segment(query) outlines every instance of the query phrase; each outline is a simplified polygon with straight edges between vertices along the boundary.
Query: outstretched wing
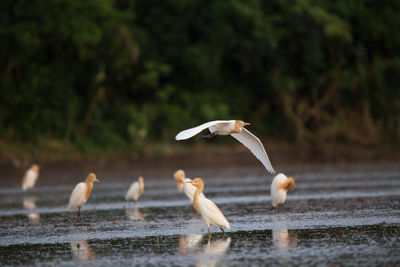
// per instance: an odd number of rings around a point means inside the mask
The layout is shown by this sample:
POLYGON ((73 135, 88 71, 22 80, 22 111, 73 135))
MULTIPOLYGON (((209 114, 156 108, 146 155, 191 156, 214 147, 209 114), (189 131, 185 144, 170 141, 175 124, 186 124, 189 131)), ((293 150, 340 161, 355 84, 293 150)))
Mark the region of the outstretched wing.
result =
POLYGON ((214 121, 211 121, 203 124, 199 126, 195 127, 182 131, 176 135, 175 139, 178 140, 184 140, 190 138, 195 135, 204 130, 216 124, 224 123, 228 123, 231 121, 223 120, 218 120, 214 121))
POLYGON ((240 142, 250 150, 261 162, 267 170, 269 172, 273 174, 275 173, 275 171, 272 166, 270 162, 269 158, 261 141, 254 135, 251 132, 244 128, 243 127, 241 133, 232 133, 231 136, 238 140, 240 142))

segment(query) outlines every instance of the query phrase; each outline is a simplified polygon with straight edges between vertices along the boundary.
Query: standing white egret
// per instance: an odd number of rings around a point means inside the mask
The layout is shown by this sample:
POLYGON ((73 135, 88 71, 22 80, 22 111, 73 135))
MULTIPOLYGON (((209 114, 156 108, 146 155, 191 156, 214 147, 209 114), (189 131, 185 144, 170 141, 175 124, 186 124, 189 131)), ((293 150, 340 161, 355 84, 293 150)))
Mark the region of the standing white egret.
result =
POLYGON ((193 205, 196 211, 201 214, 206 223, 208 227, 208 232, 210 236, 210 224, 219 227, 221 231, 225 234, 225 232, 222 227, 227 227, 225 228, 230 229, 230 225, 221 211, 214 202, 208 199, 203 195, 202 197, 201 194, 204 188, 204 184, 201 178, 197 178, 192 181, 188 181, 184 183, 190 183, 194 185, 196 189, 193 199, 193 205))
POLYGON ((204 130, 208 128, 211 133, 203 137, 211 138, 216 135, 230 135, 236 139, 249 149, 254 155, 263 164, 267 171, 271 173, 275 173, 268 156, 262 143, 259 138, 243 127, 251 124, 238 120, 217 120, 215 121, 208 122, 199 126, 182 131, 176 135, 175 140, 184 140, 190 138, 204 130))
POLYGON ((90 173, 87 177, 85 181, 78 184, 76 186, 72 192, 69 201, 69 205, 68 210, 71 212, 77 208, 78 208, 77 217, 77 221, 81 219, 80 216, 80 209, 87 201, 91 193, 93 187, 93 183, 96 182, 100 182, 96 177, 95 173, 90 173))
MULTIPOLYGON (((178 181, 177 186, 178 191, 181 192, 182 192, 182 190, 192 203, 193 202, 193 198, 196 190, 196 187, 189 183, 185 183, 192 181, 190 178, 185 178, 185 172, 182 170, 177 170, 174 174, 174 179, 178 181)), ((200 195, 204 197, 203 193, 200 195)))
POLYGON ((133 200, 136 202, 143 193, 144 191, 144 181, 143 177, 139 177, 138 180, 131 185, 125 196, 125 198, 128 202, 128 200, 133 200))
POLYGON ((39 176, 39 167, 37 164, 33 164, 26 172, 23 178, 22 186, 22 190, 25 191, 28 189, 33 188, 39 176))
POLYGON ((271 200, 273 207, 277 207, 278 204, 282 204, 285 202, 288 190, 293 190, 295 183, 294 179, 292 177, 288 177, 282 173, 279 173, 279 174, 275 176, 272 182, 270 190, 271 196, 271 200))

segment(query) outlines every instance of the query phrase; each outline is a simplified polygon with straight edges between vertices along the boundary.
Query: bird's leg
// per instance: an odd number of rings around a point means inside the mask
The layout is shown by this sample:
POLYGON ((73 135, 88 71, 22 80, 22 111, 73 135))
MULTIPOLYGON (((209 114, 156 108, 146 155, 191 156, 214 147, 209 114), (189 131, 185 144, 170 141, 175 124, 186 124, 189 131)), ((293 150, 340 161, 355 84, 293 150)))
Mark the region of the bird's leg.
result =
POLYGON ((282 203, 280 206, 279 204, 279 210, 281 214, 284 210, 284 207, 282 203))
POLYGON ((220 229, 223 233, 223 238, 225 238, 225 234, 226 234, 223 228, 221 227, 219 227, 220 229))
POLYGON ((225 232, 223 228, 221 227, 219 227, 221 231, 225 234, 225 232))
POLYGON ((203 138, 211 138, 215 136, 216 135, 218 134, 216 132, 212 132, 212 133, 207 134, 209 135, 204 135, 203 138))
POLYGON ((77 223, 78 221, 81 222, 80 208, 80 205, 78 208, 77 217, 77 223))

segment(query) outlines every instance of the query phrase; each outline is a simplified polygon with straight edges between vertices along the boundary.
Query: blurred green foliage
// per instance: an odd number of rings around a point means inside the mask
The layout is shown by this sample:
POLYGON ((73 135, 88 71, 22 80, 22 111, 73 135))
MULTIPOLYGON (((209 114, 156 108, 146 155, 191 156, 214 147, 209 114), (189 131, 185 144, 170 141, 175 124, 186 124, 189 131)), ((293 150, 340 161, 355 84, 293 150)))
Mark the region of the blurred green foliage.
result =
POLYGON ((7 142, 34 143, 52 140, 75 145, 83 150, 99 147, 106 150, 114 150, 128 147, 141 152, 150 141, 171 142, 178 131, 209 120, 220 119, 242 119, 253 123, 252 132, 284 141, 309 142, 352 142, 367 144, 399 143, 400 131, 400 2, 395 0, 379 1, 245 0, 88 0, 3 0, 0 4, 0 60, 0 139, 7 142))

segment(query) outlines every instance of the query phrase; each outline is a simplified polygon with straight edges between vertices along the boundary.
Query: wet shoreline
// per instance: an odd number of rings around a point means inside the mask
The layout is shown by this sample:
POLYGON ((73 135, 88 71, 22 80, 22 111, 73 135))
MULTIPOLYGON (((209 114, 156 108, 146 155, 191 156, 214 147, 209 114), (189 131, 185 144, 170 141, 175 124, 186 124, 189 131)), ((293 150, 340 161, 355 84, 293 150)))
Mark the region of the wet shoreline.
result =
POLYGON ((76 214, 66 212, 69 196, 74 184, 82 179, 67 169, 44 172, 33 191, 22 193, 17 182, 0 189, 0 262, 4 265, 52 265, 73 266, 77 264, 102 266, 114 264, 131 265, 187 265, 210 266, 247 264, 264 265, 400 265, 400 183, 400 167, 393 163, 368 164, 356 163, 352 164, 305 164, 289 165, 285 167, 296 180, 296 187, 288 196, 285 206, 274 210, 270 203, 269 193, 271 178, 260 166, 233 165, 229 167, 213 168, 186 166, 187 175, 192 177, 202 173, 206 185, 205 194, 221 208, 231 225, 231 229, 224 238, 219 229, 212 227, 212 235, 208 243, 207 229, 199 215, 195 213, 188 199, 176 190, 176 182, 172 177, 172 167, 148 169, 147 174, 155 173, 154 177, 143 175, 145 179, 145 193, 136 205, 125 201, 124 195, 138 170, 132 166, 123 171, 99 170, 102 175, 101 184, 96 184, 89 200, 82 210, 83 224, 75 224, 76 214))

